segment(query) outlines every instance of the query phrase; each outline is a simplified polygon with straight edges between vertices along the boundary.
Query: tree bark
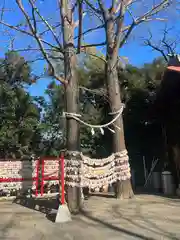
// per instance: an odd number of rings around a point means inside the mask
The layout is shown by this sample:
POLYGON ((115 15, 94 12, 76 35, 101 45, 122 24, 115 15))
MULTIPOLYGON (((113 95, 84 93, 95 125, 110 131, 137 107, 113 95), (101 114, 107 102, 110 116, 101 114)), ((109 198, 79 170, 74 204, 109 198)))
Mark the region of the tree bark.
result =
MULTIPOLYGON (((119 86, 117 67, 118 53, 115 51, 118 51, 115 46, 114 39, 114 28, 113 21, 110 19, 106 24, 106 31, 107 37, 106 35, 107 43, 106 74, 106 83, 109 97, 109 101, 111 109, 112 112, 116 112, 121 109, 122 104, 121 99, 120 84, 119 86)), ((115 132, 113 135, 113 151, 115 152, 119 152, 125 150, 126 150, 124 134, 123 121, 122 115, 116 120, 115 125, 121 129, 122 130, 117 130, 119 129, 115 128, 115 132)), ((118 181, 116 185, 115 192, 117 198, 132 198, 134 194, 132 188, 130 179, 128 180, 122 181, 118 181)))
MULTIPOLYGON (((70 4, 70 0, 61 0, 61 8, 62 30, 63 34, 64 52, 64 63, 65 79, 67 80, 67 84, 65 86, 65 95, 66 111, 69 113, 79 113, 79 100, 78 83, 76 67, 77 62, 75 49, 74 42, 74 31, 72 13, 70 4)), ((71 152, 76 151, 80 151, 80 140, 79 123, 72 118, 68 117, 67 120, 67 134, 66 139, 67 151, 71 152)), ((73 187, 67 186, 67 194, 68 206, 71 212, 71 213, 75 214, 79 212, 80 204, 80 187, 73 187)), ((71 159, 75 157, 73 155, 71 159)))

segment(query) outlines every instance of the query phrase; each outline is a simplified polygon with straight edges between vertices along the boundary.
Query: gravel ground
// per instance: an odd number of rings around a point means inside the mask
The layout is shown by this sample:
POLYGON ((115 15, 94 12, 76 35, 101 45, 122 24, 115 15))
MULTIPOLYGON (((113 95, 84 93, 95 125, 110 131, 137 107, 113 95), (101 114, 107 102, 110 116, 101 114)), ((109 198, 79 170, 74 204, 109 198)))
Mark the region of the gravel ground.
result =
POLYGON ((87 201, 84 202, 84 206, 82 214, 74 217, 72 222, 64 224, 57 224, 47 219, 45 212, 48 209, 43 209, 41 202, 25 207, 16 203, 6 202, 0 202, 0 239, 7 240, 56 240, 100 240, 141 239, 162 240, 169 239, 180 240, 180 229, 179 225, 180 221, 180 200, 148 195, 138 195, 132 200, 117 200, 112 198, 98 197, 92 197, 87 201), (40 211, 30 209, 32 206, 40 211))

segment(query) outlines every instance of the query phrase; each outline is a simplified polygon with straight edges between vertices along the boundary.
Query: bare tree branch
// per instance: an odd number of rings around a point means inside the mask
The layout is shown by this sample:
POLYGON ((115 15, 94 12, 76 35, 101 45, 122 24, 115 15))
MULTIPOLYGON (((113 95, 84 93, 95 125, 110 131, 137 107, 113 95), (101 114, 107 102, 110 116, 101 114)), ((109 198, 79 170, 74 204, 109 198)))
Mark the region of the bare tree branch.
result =
MULTIPOLYGON (((51 26, 47 21, 40 13, 38 9, 35 5, 33 1, 31 0, 29 0, 30 3, 34 13, 34 10, 40 18, 45 24, 52 34, 59 47, 59 50, 60 48, 62 52, 63 51, 62 48, 61 44, 56 34, 51 26)), ((35 23, 36 25, 36 20, 34 21, 35 23)), ((35 29, 35 26, 34 27, 35 29)))
POLYGON ((118 48, 119 48, 121 39, 122 31, 122 29, 124 21, 124 17, 126 10, 126 5, 122 2, 121 2, 118 16, 118 20, 116 21, 118 21, 117 26, 116 37, 115 41, 116 47, 116 52, 118 48))
MULTIPOLYGON (((18 32, 22 33, 31 37, 35 37, 34 36, 32 33, 22 29, 18 27, 14 26, 2 21, 0 21, 0 25, 1 24, 9 28, 18 32)), ((54 48, 59 49, 58 47, 45 40, 41 38, 39 38, 42 42, 50 47, 54 48)))
POLYGON ((104 22, 106 22, 108 20, 109 16, 109 11, 108 10, 103 3, 102 0, 98 0, 98 2, 100 9, 101 13, 103 16, 104 22))
MULTIPOLYGON (((101 29, 101 28, 105 27, 105 25, 110 17, 114 19, 114 22, 117 22, 117 30, 115 36, 115 41, 117 50, 116 50, 118 53, 118 49, 122 47, 127 40, 129 36, 133 30, 136 26, 143 22, 154 20, 162 20, 164 19, 156 18, 151 18, 155 15, 171 4, 171 0, 163 0, 158 4, 154 6, 148 11, 141 16, 137 18, 135 18, 129 8, 130 5, 135 2, 133 0, 119 1, 119 2, 115 10, 116 13, 118 10, 118 16, 113 18, 113 16, 114 12, 110 12, 105 6, 102 1, 103 0, 98 0, 99 7, 104 19, 104 24, 98 26, 97 29, 101 29), (124 22, 124 17, 126 10, 131 15, 132 19, 133 20, 131 24, 127 26, 123 26, 124 22)), ((87 47, 96 46, 101 46, 106 45, 106 41, 97 44, 93 44, 87 45, 87 47)), ((90 3, 86 0, 85 1, 94 11, 94 8, 91 3, 90 3)), ((91 29, 83 33, 84 34, 91 32, 91 29)), ((115 1, 113 1, 112 7, 115 6, 115 1)), ((92 31, 96 29, 95 27, 92 31)))
POLYGON ((3 0, 2 10, 1 11, 0 20, 2 21, 5 10, 5 1, 7 0, 3 0))
POLYGON ((89 0, 84 0, 84 1, 92 10, 98 14, 101 14, 101 10, 98 9, 94 7, 92 3, 89 2, 89 0))
POLYGON ((78 36, 78 40, 77 53, 79 54, 81 51, 81 47, 82 33, 83 29, 82 31, 82 25, 83 13, 82 0, 78 0, 78 11, 79 21, 78 36))
POLYGON ((51 70, 51 72, 52 76, 56 78, 59 81, 64 84, 66 84, 67 83, 65 79, 64 79, 56 74, 55 71, 53 64, 52 64, 48 55, 44 48, 43 43, 39 37, 37 32, 36 32, 34 27, 31 23, 30 19, 27 13, 24 8, 21 0, 16 0, 16 2, 18 6, 23 14, 27 22, 31 32, 34 38, 36 39, 37 43, 38 44, 41 51, 41 52, 46 60, 51 70))
POLYGON ((98 59, 105 63, 107 63, 106 59, 105 59, 102 57, 96 54, 90 53, 88 52, 87 54, 86 50, 83 50, 83 52, 84 52, 88 55, 98 59))
POLYGON ((168 54, 173 55, 175 54, 177 45, 179 44, 179 40, 178 38, 174 40, 174 39, 170 41, 169 36, 171 35, 170 30, 173 30, 165 27, 165 29, 163 31, 163 35, 162 39, 158 42, 157 41, 153 41, 153 36, 151 32, 150 33, 149 32, 150 36, 148 39, 144 39, 144 45, 149 47, 158 52, 162 55, 166 62, 168 62, 168 54))
MULTIPOLYGON (((41 36, 42 36, 51 30, 49 29, 47 29, 42 32, 38 34, 41 36)), ((56 25, 50 27, 53 29, 55 29, 61 26, 61 23, 57 23, 56 25)))
POLYGON ((107 95, 107 91, 103 88, 99 89, 90 89, 86 87, 82 86, 78 86, 80 87, 78 88, 92 93, 98 95, 103 96, 107 95))
POLYGON ((136 25, 142 23, 140 22, 149 21, 153 19, 150 17, 152 17, 161 11, 166 8, 170 5, 172 1, 170 0, 162 0, 160 3, 154 6, 148 11, 137 19, 135 21, 136 25))
POLYGON ((167 63, 168 61, 168 59, 166 55, 162 49, 161 49, 157 46, 153 44, 150 40, 146 40, 145 42, 144 40, 144 45, 151 47, 152 49, 157 51, 161 53, 161 54, 164 58, 167 63))
MULTIPOLYGON (((33 51, 34 52, 41 52, 41 49, 39 48, 34 48, 32 47, 19 49, 15 49, 12 47, 11 46, 11 50, 17 52, 29 52, 33 51)), ((48 55, 50 59, 55 59, 63 61, 64 59, 63 55, 62 57, 58 55, 59 56, 54 56, 52 53, 52 48, 45 48, 43 49, 47 52, 49 52, 48 55)), ((53 49, 53 52, 55 52, 59 53, 59 50, 55 49, 53 49)), ((43 59, 45 60, 45 58, 40 58, 43 59)))
MULTIPOLYGON (((80 53, 81 50, 90 47, 94 47, 103 46, 108 43, 105 41, 98 43, 92 44, 82 45, 82 36, 96 30, 100 29, 105 28, 109 20, 113 20, 114 25, 112 28, 114 43, 114 50, 115 48, 118 55, 118 49, 122 47, 135 27, 139 24, 143 22, 149 21, 153 19, 158 19, 153 16, 160 11, 168 6, 171 2, 171 0, 163 0, 158 4, 152 7, 151 9, 141 16, 136 18, 133 15, 129 7, 135 2, 132 0, 126 0, 120 1, 112 0, 112 5, 109 10, 103 0, 97 0, 99 7, 96 8, 94 4, 89 0, 77 0, 71 10, 74 10, 79 4, 78 25, 78 35, 73 39, 78 39, 77 53, 80 53), (82 21, 83 11, 82 6, 84 2, 92 11, 93 11, 104 19, 102 25, 89 29, 83 32, 82 27, 82 21), (132 17, 132 24, 124 27, 124 16, 127 11, 132 17)), ((28 0, 31 6, 32 10, 32 16, 30 17, 23 7, 22 0, 16 0, 17 5, 23 14, 25 18, 30 31, 25 29, 21 28, 21 25, 17 26, 13 26, 0 20, 1 24, 9 28, 27 35, 34 38, 38 44, 38 48, 41 52, 52 70, 52 74, 55 74, 48 50, 50 53, 49 47, 63 53, 65 52, 61 44, 60 40, 56 34, 55 28, 62 24, 59 23, 53 27, 49 23, 41 14, 39 10, 36 6, 34 0, 28 0), (47 32, 51 33, 53 37, 57 44, 57 46, 46 40, 41 37, 47 32), (41 32, 38 32, 37 26, 38 20, 44 23, 47 29, 41 32)), ((164 41, 164 46, 166 43, 164 41)), ((55 77, 58 79, 58 76, 55 77)))
MULTIPOLYGON (((37 22, 35 14, 35 9, 32 5, 32 11, 33 25, 34 26, 36 33, 37 31, 37 22)), ((31 1, 29 0, 29 1, 31 5, 31 1)))
POLYGON ((92 44, 82 45, 81 48, 84 49, 82 48, 95 47, 102 46, 106 45, 106 41, 104 41, 104 42, 92 44))
MULTIPOLYGON (((133 21, 131 25, 129 26, 128 31, 127 31, 122 39, 119 44, 119 47, 122 47, 123 45, 127 40, 129 36, 133 30, 136 26, 143 22, 150 21, 152 20, 151 16, 152 17, 168 6, 169 3, 170 5, 170 1, 168 0, 163 0, 163 1, 155 6, 152 7, 151 10, 148 11, 144 14, 138 18, 136 20, 133 16, 133 21)), ((154 20, 160 20, 156 18, 155 18, 154 20)), ((120 41, 120 38, 119 39, 120 41)))
POLYGON ((76 0, 73 6, 72 7, 72 12, 73 14, 75 10, 78 5, 79 0, 76 0))
POLYGON ((117 0, 112 0, 111 12, 112 10, 114 13, 115 7, 117 0))
POLYGON ((136 25, 134 21, 129 27, 127 32, 126 32, 124 36, 120 42, 119 47, 120 48, 125 44, 128 38, 136 25))

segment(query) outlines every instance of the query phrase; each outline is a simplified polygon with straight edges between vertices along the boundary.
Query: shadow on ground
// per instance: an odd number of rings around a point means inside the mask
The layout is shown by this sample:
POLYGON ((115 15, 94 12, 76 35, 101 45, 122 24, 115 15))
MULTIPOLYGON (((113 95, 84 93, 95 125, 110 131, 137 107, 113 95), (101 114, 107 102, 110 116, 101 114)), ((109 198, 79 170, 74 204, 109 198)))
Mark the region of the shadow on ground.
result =
POLYGON ((92 221, 105 226, 106 227, 117 232, 125 234, 129 236, 144 240, 154 240, 154 238, 149 238, 131 231, 124 229, 120 227, 115 226, 109 223, 98 218, 92 216, 87 212, 83 210, 81 210, 81 214, 85 217, 92 221))
MULTIPOLYGON (((153 205, 161 207, 162 203, 158 203, 157 201, 152 201, 148 203, 141 203, 137 202, 136 205, 136 207, 133 215, 129 215, 129 216, 123 213, 122 209, 117 205, 112 206, 112 210, 113 214, 116 218, 122 219, 139 229, 141 229, 152 233, 160 236, 164 239, 168 238, 173 240, 177 240, 180 239, 176 237, 176 234, 168 232, 163 228, 160 227, 157 223, 157 222, 161 222, 162 224, 165 220, 163 215, 162 217, 161 214, 154 216, 151 212, 151 206, 153 205), (149 204, 149 210, 150 212, 152 214, 144 214, 142 211, 142 209, 145 205, 148 206, 149 204)), ((174 206, 174 203, 173 205, 169 204, 167 205, 172 206, 174 206)), ((173 223, 169 218, 168 221, 173 223)), ((151 238, 144 238, 147 239, 153 239, 151 238)))
POLYGON ((19 197, 14 200, 13 203, 18 204, 22 206, 26 207, 33 210, 41 212, 47 215, 51 212, 52 209, 58 209, 59 203, 58 199, 57 197, 53 198, 49 198, 43 199, 41 198, 39 199, 31 197, 30 198, 26 197, 22 196, 24 197, 19 197))
POLYGON ((158 196, 164 198, 175 199, 179 199, 180 201, 180 198, 176 195, 165 195, 162 191, 156 192, 153 190, 146 189, 143 187, 138 187, 140 188, 136 188, 134 191, 135 195, 149 195, 153 196, 151 195, 158 196))
MULTIPOLYGON (((90 197, 89 201, 85 201, 86 206, 82 208, 80 214, 76 216, 72 216, 73 221, 69 224, 63 224, 64 228, 69 232, 71 232, 71 227, 81 227, 82 231, 86 231, 89 225, 93 229, 100 232, 108 229, 121 236, 121 234, 126 235, 127 237, 135 239, 150 240, 161 239, 157 237, 162 237, 162 239, 169 239, 176 240, 180 239, 176 235, 171 228, 174 224, 177 225, 179 220, 169 215, 169 210, 179 208, 180 201, 176 198, 170 198, 160 195, 151 197, 146 194, 145 199, 143 194, 138 195, 134 200, 126 201, 115 200, 112 195, 108 195, 103 199, 104 195, 100 194, 101 197, 94 196, 90 197), (166 220, 164 215, 169 207, 167 214, 169 227, 167 228, 161 225, 166 220), (125 225, 121 224, 125 222, 125 225)), ((14 200, 15 203, 23 206, 46 214, 47 219, 53 222, 55 222, 56 215, 59 204, 57 200, 59 198, 39 199, 23 197, 14 200)))

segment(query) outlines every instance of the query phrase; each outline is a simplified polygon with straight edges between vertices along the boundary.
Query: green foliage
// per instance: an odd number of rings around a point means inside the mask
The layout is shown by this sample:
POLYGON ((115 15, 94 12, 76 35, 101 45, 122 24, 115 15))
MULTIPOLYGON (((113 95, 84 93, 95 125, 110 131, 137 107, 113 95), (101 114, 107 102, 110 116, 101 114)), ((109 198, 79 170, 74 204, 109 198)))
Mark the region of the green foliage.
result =
POLYGON ((23 57, 21 57, 18 53, 14 51, 10 51, 5 54, 5 58, 4 59, 0 59, 0 82, 5 82, 11 85, 12 86, 19 86, 23 84, 31 84, 32 82, 31 75, 31 71, 30 67, 23 57))
MULTIPOLYGON (((119 69, 119 81, 121 88, 122 101, 127 104, 124 112, 126 141, 131 153, 135 151, 139 153, 144 154, 148 152, 155 142, 159 144, 160 140, 157 129, 157 125, 154 121, 154 116, 149 115, 149 109, 151 109, 159 82, 156 76, 161 72, 163 72, 164 66, 162 59, 157 59, 151 64, 145 64, 143 67, 139 68, 129 65, 127 66, 126 70, 119 69), (158 139, 153 143, 152 139, 154 138, 158 139), (157 130, 153 132, 153 127, 157 130), (152 131, 148 132, 150 128, 152 131)), ((80 113, 84 121, 93 124, 100 124, 107 123, 110 119, 108 98, 105 87, 104 64, 101 59, 87 53, 79 55, 79 63, 77 68, 80 87, 80 113)), ((45 135, 47 139, 44 149, 47 153, 51 154, 58 153, 59 149, 62 148, 64 141, 62 137, 66 135, 64 130, 66 126, 64 121, 61 117, 64 107, 64 97, 63 88, 54 83, 51 83, 47 92, 50 100, 46 106, 45 115, 43 121, 44 127, 43 131, 49 134, 49 138, 45 135)), ((81 135, 81 148, 83 152, 93 155, 105 156, 109 155, 112 150, 112 134, 109 130, 105 130, 105 134, 103 136, 99 130, 95 130, 95 133, 92 137, 91 129, 83 125, 80 125, 81 135)), ((153 147, 152 154, 159 155, 157 148, 159 147, 153 147)))
MULTIPOLYGON (((164 63, 161 59, 157 59, 151 64, 146 64, 141 69, 130 65, 124 70, 119 69, 119 81, 121 88, 121 94, 123 102, 126 104, 126 108, 124 112, 126 143, 130 152, 130 153, 143 155, 156 156, 160 156, 162 149, 162 140, 161 127, 158 122, 154 120, 156 116, 151 114, 157 90, 160 82, 157 76, 162 75, 164 68, 164 63)), ((100 72, 88 71, 89 81, 88 87, 97 91, 99 94, 92 93, 88 95, 88 109, 86 114, 90 117, 90 109, 96 106, 97 113, 92 114, 96 119, 95 123, 101 124, 106 123, 110 120, 108 113, 109 111, 108 96, 102 96, 101 93, 103 88, 105 94, 105 87, 103 70, 100 72)), ((84 130, 84 135, 82 135, 82 139, 91 146, 90 152, 94 151, 98 155, 104 156, 112 152, 112 134, 109 130, 105 131, 105 135, 100 135, 98 130, 94 137, 92 137, 88 128, 84 130)), ((87 99, 87 92, 83 95, 84 101, 87 99)), ((89 118, 89 122, 93 120, 89 118)))
POLYGON ((44 114, 43 115, 41 123, 41 142, 40 153, 41 155, 58 156, 61 149, 64 148, 66 131, 65 130, 65 119, 62 118, 62 114, 64 110, 64 90, 62 85, 57 85, 54 81, 49 84, 47 91, 46 89, 46 96, 47 94, 49 100, 48 101, 43 103, 44 114))
POLYGON ((40 110, 34 102, 32 97, 24 90, 23 85, 29 83, 30 83, 30 68, 20 56, 13 52, 14 53, 7 53, 4 59, 1 60, 2 64, 0 68, 1 77, 0 92, 0 157, 22 157, 33 153, 32 148, 32 140, 33 136, 37 129, 39 124, 40 114, 40 110))
MULTIPOLYGON (((61 118, 65 109, 64 98, 64 87, 52 81, 49 85, 45 93, 48 98, 47 102, 43 97, 37 97, 33 98, 24 90, 24 84, 31 84, 31 70, 27 63, 17 53, 11 52, 6 55, 5 59, 1 60, 2 64, 0 70, 1 81, 0 90, 0 156, 11 156, 22 157, 34 153, 38 155, 52 155, 57 156, 62 148, 65 148, 66 128, 65 118, 61 118)), ((157 76, 160 76, 164 68, 164 62, 160 59, 155 59, 152 64, 146 64, 140 68, 129 65, 125 70, 119 69, 119 83, 121 87, 121 93, 122 99, 126 106, 124 113, 126 143, 130 153, 147 154, 151 149, 151 155, 158 155, 159 153, 161 138, 160 128, 156 120, 154 115, 150 114, 159 84, 160 80, 157 76)), ((80 112, 83 120, 92 124, 100 124, 107 123, 110 119, 108 97, 106 93, 104 70, 104 59, 102 55, 94 52, 94 49, 88 49, 88 54, 81 53, 78 59, 78 66, 77 68, 80 87, 80 112)), ((107 128, 103 136, 98 129, 92 137, 91 129, 83 125, 80 125, 81 143, 82 152, 96 156, 108 156, 112 150, 112 134, 107 128)), ((56 63, 58 72, 63 72, 61 59, 56 63)))

